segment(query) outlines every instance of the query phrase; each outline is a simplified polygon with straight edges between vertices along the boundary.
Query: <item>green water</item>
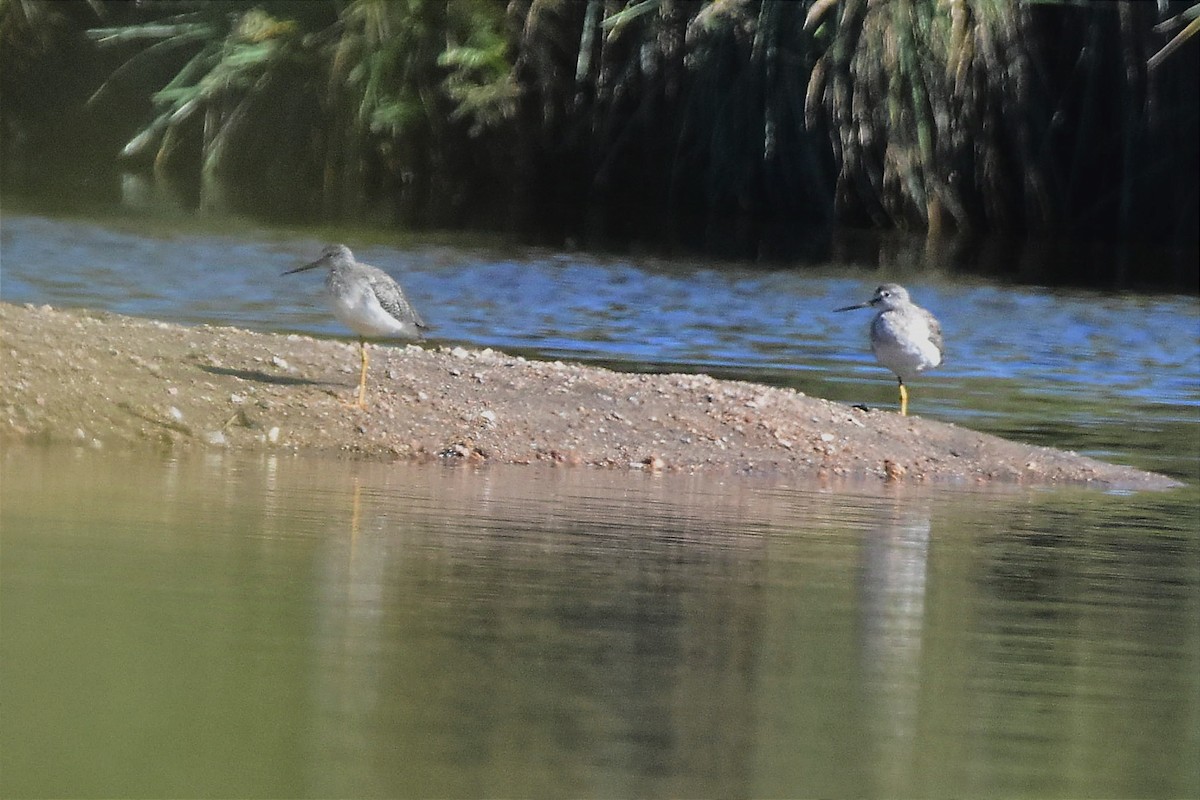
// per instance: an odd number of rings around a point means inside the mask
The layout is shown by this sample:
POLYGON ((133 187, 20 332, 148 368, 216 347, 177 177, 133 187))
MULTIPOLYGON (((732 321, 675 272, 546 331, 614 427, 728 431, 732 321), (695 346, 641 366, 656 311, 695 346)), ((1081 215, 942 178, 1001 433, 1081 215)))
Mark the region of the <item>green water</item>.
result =
POLYGON ((815 272, 624 261, 571 253, 505 252, 332 233, 267 231, 233 225, 7 215, 1 230, 4 300, 109 310, 179 322, 343 335, 311 287, 279 279, 279 272, 312 258, 329 235, 396 273, 434 326, 435 344, 490 346, 535 357, 590 361, 630 370, 693 370, 780 385, 843 402, 893 407, 896 385, 865 348, 866 319, 832 313, 884 279, 900 279, 943 320, 948 362, 912 386, 915 414, 1168 473, 1190 486, 1164 495, 784 484, 775 481, 524 467, 467 469, 216 453, 175 455, 10 448, 0 454, 0 797, 579 797, 1200 797, 1200 311, 1196 297, 1044 291, 836 264, 815 272))
POLYGON ((0 458, 0 792, 5 796, 453 797, 1196 796, 1200 791, 1200 509, 1195 489, 1130 497, 1078 492, 940 491, 872 486, 796 487, 769 481, 527 468, 464 469, 259 456, 197 455, 162 460, 87 451, 8 449, 0 458))

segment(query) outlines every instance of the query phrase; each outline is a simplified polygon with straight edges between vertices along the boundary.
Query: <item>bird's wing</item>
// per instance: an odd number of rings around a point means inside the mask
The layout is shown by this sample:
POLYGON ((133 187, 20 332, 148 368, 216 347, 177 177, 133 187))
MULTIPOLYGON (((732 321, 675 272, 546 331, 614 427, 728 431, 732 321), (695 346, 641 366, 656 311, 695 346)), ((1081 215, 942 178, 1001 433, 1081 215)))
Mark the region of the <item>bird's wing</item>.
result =
POLYGON ((924 309, 921 309, 925 317, 930 333, 930 339, 934 344, 939 352, 944 354, 943 341, 943 337, 940 323, 931 313, 924 309))
POLYGON ((426 323, 406 297, 398 283, 385 272, 376 268, 370 268, 367 273, 371 288, 380 304, 386 312, 398 320, 411 322, 416 326, 423 329, 428 327, 426 323))

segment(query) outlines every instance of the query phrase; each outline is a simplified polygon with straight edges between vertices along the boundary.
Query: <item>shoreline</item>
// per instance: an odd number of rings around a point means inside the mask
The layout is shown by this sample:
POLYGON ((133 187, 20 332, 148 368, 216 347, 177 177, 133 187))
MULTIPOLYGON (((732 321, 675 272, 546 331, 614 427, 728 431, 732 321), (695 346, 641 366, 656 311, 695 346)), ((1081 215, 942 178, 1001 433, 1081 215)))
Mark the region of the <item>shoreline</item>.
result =
POLYGON ((1181 485, 1171 478, 1050 448, 1021 444, 949 424, 879 410, 865 411, 786 389, 695 374, 616 372, 602 367, 528 359, 489 349, 410 345, 372 345, 367 409, 349 407, 358 381, 358 343, 206 325, 191 327, 100 312, 0 303, 0 330, 4 367, 0 375, 0 444, 36 443, 94 447, 226 448, 334 455, 376 459, 468 463, 549 464, 627 469, 774 475, 805 481, 854 478, 946 484, 1084 485, 1112 489, 1165 489, 1181 485))

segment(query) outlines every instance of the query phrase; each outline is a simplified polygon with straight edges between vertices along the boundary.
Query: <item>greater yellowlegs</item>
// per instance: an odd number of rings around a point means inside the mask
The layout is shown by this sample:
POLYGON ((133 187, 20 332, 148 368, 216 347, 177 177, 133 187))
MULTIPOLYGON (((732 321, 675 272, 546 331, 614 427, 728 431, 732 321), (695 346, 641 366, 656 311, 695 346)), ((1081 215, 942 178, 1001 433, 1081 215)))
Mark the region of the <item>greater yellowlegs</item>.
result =
POLYGON ((357 262, 349 248, 341 244, 327 246, 316 261, 288 271, 284 275, 324 267, 329 269, 325 284, 326 289, 335 317, 359 336, 361 360, 360 380, 356 406, 365 407, 366 385, 368 362, 366 337, 383 338, 419 339, 426 324, 406 298, 400 285, 381 269, 357 262))
POLYGON ((943 341, 940 323, 930 312, 912 302, 906 289, 898 284, 888 283, 879 286, 870 301, 834 310, 839 312, 871 307, 880 309, 870 325, 870 339, 872 350, 879 363, 894 373, 898 380, 902 416, 907 414, 908 395, 904 380, 916 374, 941 365, 943 357, 943 341))

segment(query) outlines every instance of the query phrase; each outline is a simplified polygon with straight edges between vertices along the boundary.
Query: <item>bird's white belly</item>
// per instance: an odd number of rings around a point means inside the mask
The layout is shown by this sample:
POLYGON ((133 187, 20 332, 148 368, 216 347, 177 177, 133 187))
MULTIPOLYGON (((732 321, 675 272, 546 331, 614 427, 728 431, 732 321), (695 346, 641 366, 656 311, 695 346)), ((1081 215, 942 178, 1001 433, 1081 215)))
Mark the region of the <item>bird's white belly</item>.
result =
POLYGON ((335 317, 360 336, 369 337, 419 338, 419 330, 410 323, 401 322, 386 312, 368 286, 359 286, 355 285, 340 292, 327 292, 335 317))
POLYGON ((938 366, 942 360, 942 353, 931 339, 931 331, 923 320, 904 319, 904 328, 899 328, 887 313, 874 320, 872 335, 872 348, 877 360, 903 380, 916 373, 938 366))

